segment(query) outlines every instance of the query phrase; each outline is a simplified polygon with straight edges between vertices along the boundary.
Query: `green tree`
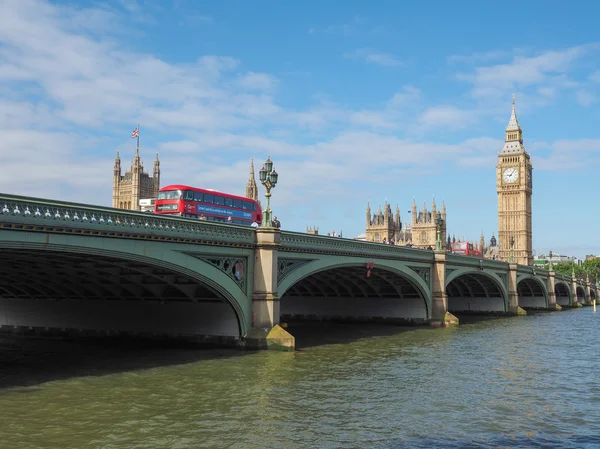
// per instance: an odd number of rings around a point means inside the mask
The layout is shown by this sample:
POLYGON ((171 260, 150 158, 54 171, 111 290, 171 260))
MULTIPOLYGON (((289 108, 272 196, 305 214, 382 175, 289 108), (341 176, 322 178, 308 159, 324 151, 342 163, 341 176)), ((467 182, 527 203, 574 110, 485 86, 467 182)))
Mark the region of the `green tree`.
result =
POLYGON ((582 267, 583 271, 588 275, 592 281, 597 282, 600 278, 600 257, 594 257, 583 262, 582 267))
POLYGON ((571 276, 574 270, 576 278, 577 277, 585 276, 584 270, 581 265, 574 263, 572 260, 567 262, 559 262, 554 265, 554 271, 561 274, 571 276))

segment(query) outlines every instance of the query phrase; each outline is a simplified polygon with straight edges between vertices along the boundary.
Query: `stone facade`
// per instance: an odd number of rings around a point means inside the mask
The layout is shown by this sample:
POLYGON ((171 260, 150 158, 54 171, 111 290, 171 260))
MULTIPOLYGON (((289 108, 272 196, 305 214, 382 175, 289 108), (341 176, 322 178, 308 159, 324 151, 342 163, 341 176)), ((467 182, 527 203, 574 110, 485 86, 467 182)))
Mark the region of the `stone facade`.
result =
MULTIPOLYGON (((422 210, 417 213, 417 208, 416 201, 413 201, 411 216, 411 225, 403 227, 398 206, 396 206, 395 214, 392 213, 390 204, 386 203, 383 210, 379 208, 378 212, 372 215, 370 205, 367 205, 366 216, 366 240, 374 242, 392 242, 398 245, 406 245, 426 249, 431 249, 435 248, 437 236, 437 228, 435 222, 438 210, 433 199, 431 211, 428 211, 425 203, 422 210)), ((442 224, 440 227, 442 244, 446 247, 446 207, 443 203, 441 212, 442 224)))
POLYGON ((505 144, 498 156, 497 173, 499 259, 510 262, 511 256, 515 263, 526 265, 533 265, 532 231, 532 165, 530 157, 523 144, 522 132, 516 116, 514 97, 511 116, 505 132, 505 144))
POLYGON ((113 194, 112 207, 117 208, 133 210, 140 210, 139 199, 156 198, 160 187, 160 164, 157 152, 152 176, 145 172, 139 153, 139 147, 137 147, 136 152, 129 171, 122 175, 121 166, 121 160, 118 150, 115 160, 113 182, 113 194))

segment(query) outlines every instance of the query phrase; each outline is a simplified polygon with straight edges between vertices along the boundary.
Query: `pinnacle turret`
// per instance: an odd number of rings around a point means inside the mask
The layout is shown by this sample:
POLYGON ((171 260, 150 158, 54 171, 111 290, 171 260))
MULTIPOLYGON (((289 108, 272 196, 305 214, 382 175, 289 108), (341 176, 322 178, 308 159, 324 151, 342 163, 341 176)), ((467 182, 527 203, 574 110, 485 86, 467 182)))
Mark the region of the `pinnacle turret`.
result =
POLYGON ((246 197, 258 201, 258 189, 255 178, 254 162, 252 157, 250 169, 249 178, 246 188, 246 197))

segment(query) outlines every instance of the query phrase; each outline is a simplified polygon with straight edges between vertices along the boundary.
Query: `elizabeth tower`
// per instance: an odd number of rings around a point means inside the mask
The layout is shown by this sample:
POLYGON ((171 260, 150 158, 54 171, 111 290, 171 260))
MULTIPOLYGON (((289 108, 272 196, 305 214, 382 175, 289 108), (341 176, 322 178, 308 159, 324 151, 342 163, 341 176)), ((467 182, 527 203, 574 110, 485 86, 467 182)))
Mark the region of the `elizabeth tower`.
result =
POLYGON ((512 111, 505 135, 505 144, 498 156, 497 171, 498 217, 499 257, 506 262, 512 260, 516 263, 526 265, 533 265, 532 237, 532 166, 530 158, 523 144, 522 131, 516 117, 514 95, 513 97, 512 111))

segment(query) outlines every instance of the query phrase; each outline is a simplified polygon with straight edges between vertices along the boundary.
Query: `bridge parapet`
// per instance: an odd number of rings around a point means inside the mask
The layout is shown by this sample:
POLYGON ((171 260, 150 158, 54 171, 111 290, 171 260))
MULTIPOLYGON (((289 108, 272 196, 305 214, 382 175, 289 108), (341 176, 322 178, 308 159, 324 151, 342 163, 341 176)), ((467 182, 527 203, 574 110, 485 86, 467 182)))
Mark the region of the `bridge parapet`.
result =
POLYGON ((373 258, 419 261, 431 263, 434 258, 433 251, 411 248, 404 246, 388 245, 379 243, 359 241, 355 240, 336 237, 313 235, 298 232, 282 231, 280 241, 280 251, 315 253, 321 253, 329 255, 364 256, 373 258))
POLYGON ((157 240, 194 242, 194 241, 230 244, 237 246, 254 247, 256 240, 256 232, 254 228, 195 220, 190 218, 161 216, 147 213, 105 207, 4 194, 0 194, 0 227, 21 227, 25 230, 49 232, 116 236, 157 240))

